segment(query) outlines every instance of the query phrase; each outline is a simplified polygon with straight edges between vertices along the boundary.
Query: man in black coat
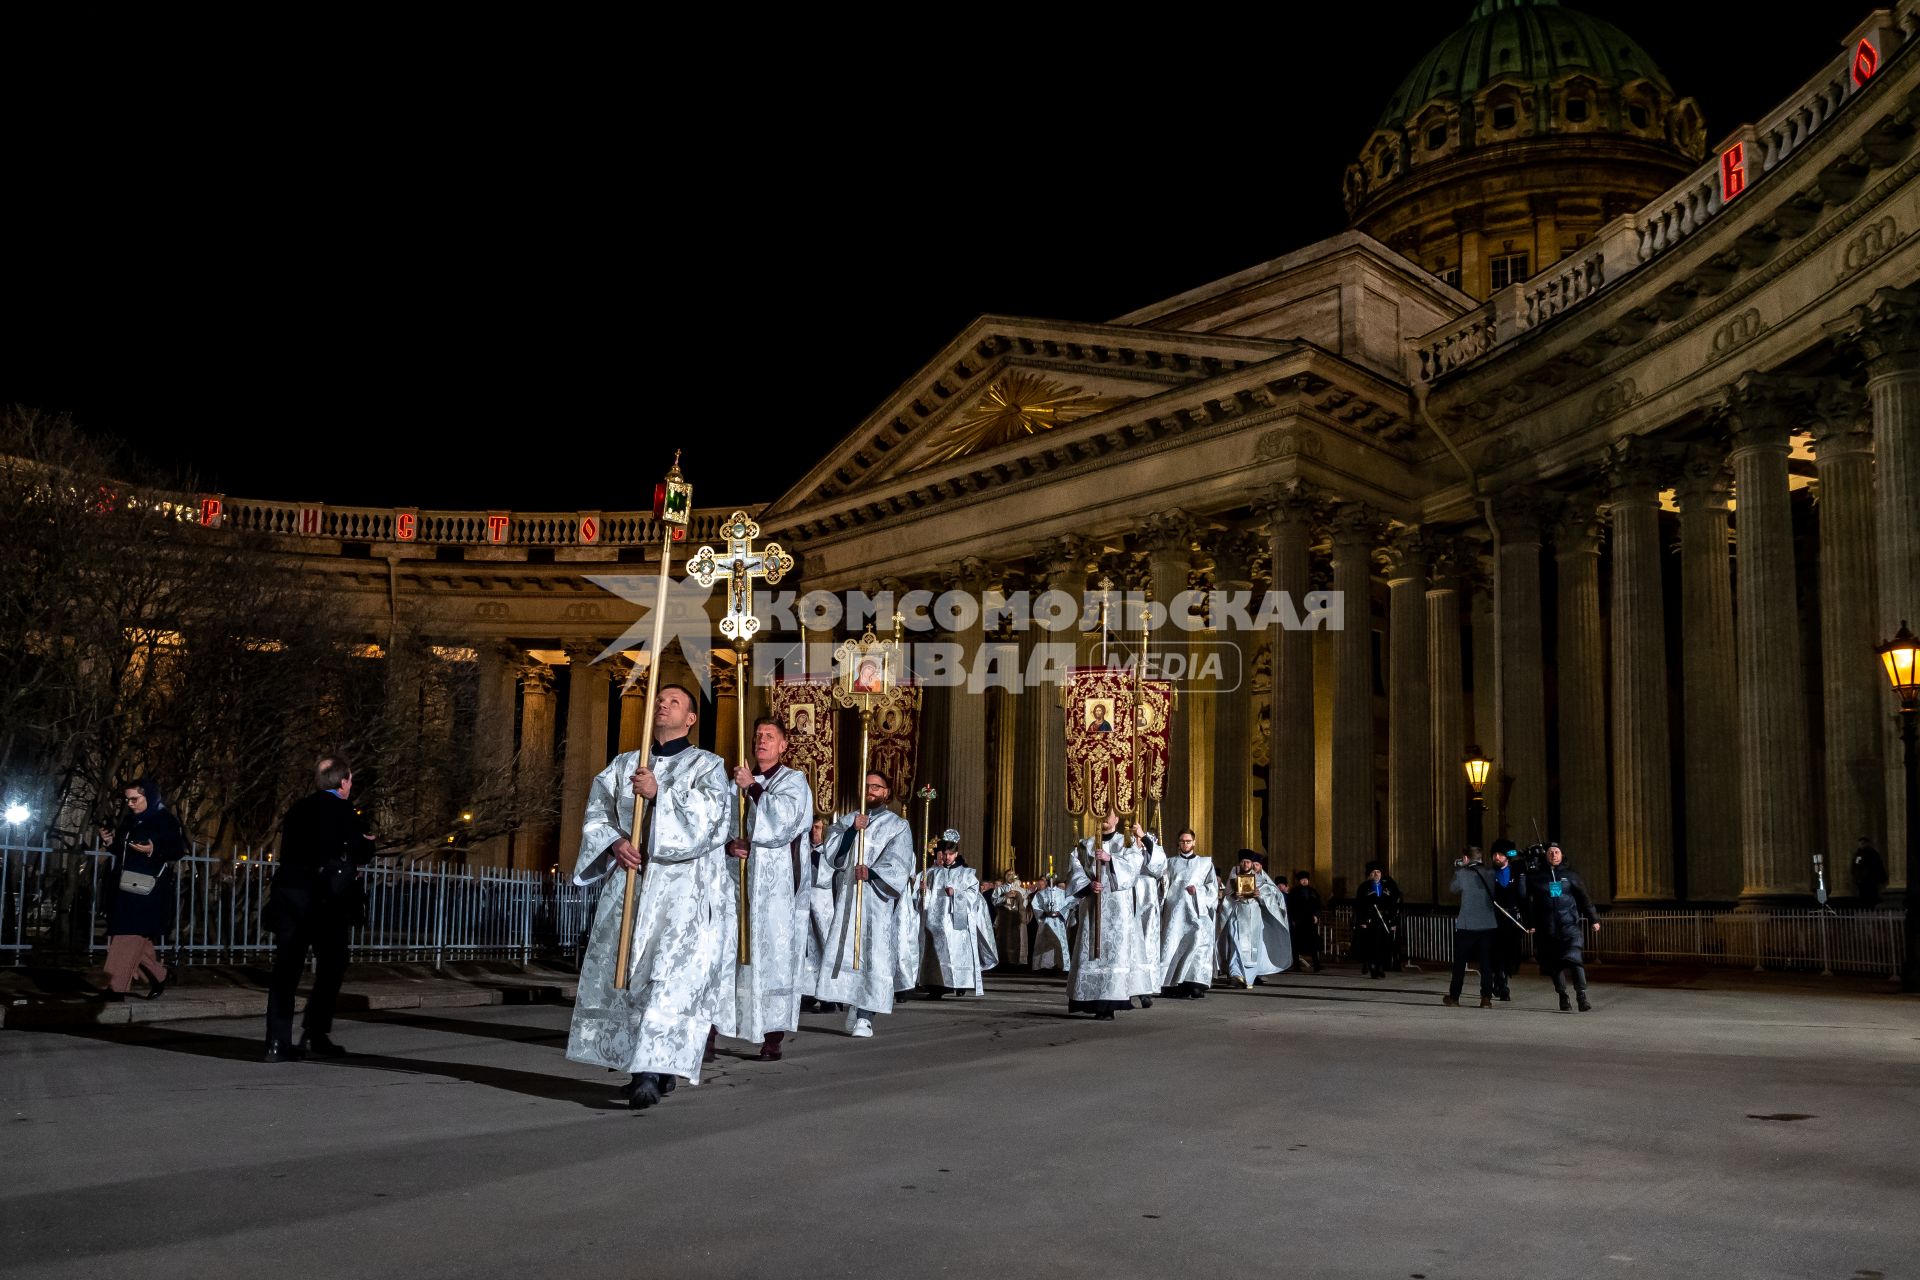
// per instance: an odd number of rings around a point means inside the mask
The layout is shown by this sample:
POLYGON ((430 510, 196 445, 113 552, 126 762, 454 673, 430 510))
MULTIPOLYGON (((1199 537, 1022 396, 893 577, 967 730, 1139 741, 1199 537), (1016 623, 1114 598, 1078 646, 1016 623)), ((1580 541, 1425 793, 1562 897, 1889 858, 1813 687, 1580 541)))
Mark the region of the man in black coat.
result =
POLYGON ((1495 843, 1493 850, 1494 901, 1497 915, 1497 932, 1493 949, 1494 983, 1493 999, 1500 1001, 1511 1001, 1510 979, 1519 972, 1523 954, 1527 915, 1524 877, 1511 861, 1515 848, 1513 840, 1503 838, 1495 843))
POLYGON ((1376 860, 1366 863, 1366 877, 1361 881, 1353 902, 1353 952, 1370 978, 1383 978, 1387 966, 1393 962, 1398 942, 1402 896, 1397 885, 1376 860))
POLYGON ((266 1062, 278 1062, 312 1053, 333 1058, 346 1052, 330 1038, 335 1003, 344 974, 350 931, 359 918, 362 896, 357 872, 374 857, 374 843, 349 800, 354 776, 346 759, 336 754, 321 758, 316 767, 316 790, 294 804, 283 819, 277 868, 265 912, 266 927, 275 934, 276 948, 267 1018, 266 1062), (316 957, 316 972, 303 1019, 303 1034, 298 1045, 291 1044, 295 997, 309 949, 316 957))
POLYGON ((1550 843, 1544 866, 1527 878, 1531 924, 1535 931, 1536 954, 1543 970, 1552 978, 1561 1011, 1569 1011, 1568 980, 1572 983, 1581 1013, 1591 1011, 1583 954, 1589 921, 1594 932, 1600 928, 1596 911, 1579 875, 1563 865, 1564 855, 1558 843, 1550 843))
POLYGON ((1319 933, 1320 896, 1312 886, 1310 873, 1303 870, 1296 873, 1294 888, 1286 897, 1290 936, 1297 963, 1310 965, 1313 973, 1321 973, 1319 933))

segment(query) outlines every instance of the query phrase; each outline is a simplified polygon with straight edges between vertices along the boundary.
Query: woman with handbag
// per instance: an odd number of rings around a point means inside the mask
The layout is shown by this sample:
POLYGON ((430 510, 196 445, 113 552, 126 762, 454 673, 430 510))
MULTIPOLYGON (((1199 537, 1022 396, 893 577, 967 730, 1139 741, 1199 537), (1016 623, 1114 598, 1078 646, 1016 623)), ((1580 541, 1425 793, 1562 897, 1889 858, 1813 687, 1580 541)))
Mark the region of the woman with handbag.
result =
POLYGON ((124 813, 115 830, 100 828, 101 843, 114 855, 114 892, 108 908, 109 945, 106 963, 109 985, 108 1000, 122 1000, 138 974, 145 973, 149 983, 146 998, 155 998, 164 991, 170 973, 159 960, 155 947, 173 926, 174 898, 173 863, 187 851, 180 823, 166 809, 158 786, 149 778, 123 787, 124 813))

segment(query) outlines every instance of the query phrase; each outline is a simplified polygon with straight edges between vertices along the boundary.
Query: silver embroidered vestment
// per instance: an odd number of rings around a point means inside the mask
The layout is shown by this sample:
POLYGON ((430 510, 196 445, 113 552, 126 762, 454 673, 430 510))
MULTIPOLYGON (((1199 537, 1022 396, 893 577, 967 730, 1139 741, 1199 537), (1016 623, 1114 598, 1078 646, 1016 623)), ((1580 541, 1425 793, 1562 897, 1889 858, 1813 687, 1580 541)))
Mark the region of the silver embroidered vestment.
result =
POLYGON ((1070 993, 1071 1002, 1114 1001, 1125 1005, 1138 990, 1137 979, 1144 965, 1138 914, 1133 891, 1147 856, 1142 848, 1130 844, 1117 831, 1096 846, 1096 837, 1085 838, 1076 849, 1070 872, 1069 890, 1079 901, 1080 922, 1075 937, 1070 993), (1100 947, 1094 952, 1092 920, 1097 911, 1100 922, 1100 947), (1094 854, 1102 846, 1112 859, 1103 873, 1094 854), (1101 877, 1104 891, 1097 896, 1089 891, 1094 877, 1101 877))
POLYGON ((855 895, 856 831, 850 814, 838 819, 825 835, 817 873, 818 883, 831 889, 831 915, 824 931, 812 995, 821 1001, 843 1003, 871 1013, 892 1012, 899 935, 896 928, 896 909, 912 875, 913 839, 906 820, 889 810, 875 809, 869 813, 866 854, 869 877, 863 894, 855 895), (857 897, 861 902, 860 968, 856 970, 852 924, 857 897))
POLYGON ((1250 984, 1252 978, 1284 971, 1292 964, 1290 929, 1285 902, 1279 889, 1265 871, 1255 868, 1257 895, 1251 898, 1228 898, 1221 910, 1221 937, 1225 972, 1250 984))
POLYGON ((978 994, 983 993, 983 973, 998 963, 995 939, 977 874, 971 867, 958 866, 946 868, 932 867, 914 880, 913 893, 924 922, 927 956, 922 959, 922 973, 927 985, 933 985, 934 973, 927 968, 929 959, 937 970, 940 985, 955 989, 971 988, 978 994))
POLYGON ((607 850, 632 830, 635 798, 630 780, 640 760, 638 751, 620 754, 592 781, 573 880, 581 886, 603 883, 580 978, 566 1051, 570 1060, 627 1071, 673 1074, 697 1084, 707 1035, 731 999, 737 913, 725 855, 734 788, 718 755, 690 747, 672 756, 654 755, 653 766, 659 787, 652 814, 647 866, 638 891, 628 989, 615 987, 625 874, 607 850))
POLYGON ((1221 889, 1212 861, 1204 856, 1175 854, 1168 859, 1161 927, 1161 987, 1169 987, 1188 982, 1210 986, 1215 969, 1216 913, 1221 889))
POLYGON ((811 786, 805 773, 779 766, 769 778, 760 778, 761 796, 748 804, 749 858, 727 860, 736 896, 742 868, 747 877, 751 949, 750 964, 735 966, 734 998, 720 1027, 720 1033, 759 1043, 768 1032, 797 1030, 808 922, 806 913, 813 873, 810 851, 802 847, 797 864, 792 850, 796 838, 804 845, 813 810, 811 786))

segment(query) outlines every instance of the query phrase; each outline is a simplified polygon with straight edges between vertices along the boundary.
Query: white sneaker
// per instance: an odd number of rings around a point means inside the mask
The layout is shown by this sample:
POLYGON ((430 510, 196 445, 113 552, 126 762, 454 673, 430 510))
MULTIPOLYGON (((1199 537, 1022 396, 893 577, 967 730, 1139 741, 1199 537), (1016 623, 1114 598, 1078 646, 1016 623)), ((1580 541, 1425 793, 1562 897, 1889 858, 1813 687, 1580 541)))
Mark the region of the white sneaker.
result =
POLYGON ((857 1038, 871 1038, 874 1033, 870 1020, 861 1017, 855 1023, 848 1034, 857 1038))

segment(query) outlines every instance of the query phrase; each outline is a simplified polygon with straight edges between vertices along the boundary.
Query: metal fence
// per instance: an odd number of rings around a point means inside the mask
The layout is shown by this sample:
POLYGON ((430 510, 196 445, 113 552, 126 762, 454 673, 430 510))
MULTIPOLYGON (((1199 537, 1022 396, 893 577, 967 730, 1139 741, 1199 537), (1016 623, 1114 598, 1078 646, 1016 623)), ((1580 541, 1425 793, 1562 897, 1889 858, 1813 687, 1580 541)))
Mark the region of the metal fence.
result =
MULTIPOLYGON (((1898 977, 1904 957, 1904 909, 1834 910, 1816 908, 1756 910, 1723 908, 1667 911, 1609 911, 1601 913, 1602 928, 1589 937, 1585 952, 1589 963, 1645 964, 1680 963, 1746 969, 1898 977)), ((1403 917, 1401 945, 1407 958, 1451 965, 1453 957, 1454 914, 1408 911, 1403 917)), ((1351 909, 1343 906, 1322 914, 1322 945, 1328 954, 1348 954, 1351 941, 1351 909)), ((1524 945, 1525 958, 1533 959, 1530 938, 1524 945)))
MULTIPOLYGON (((350 937, 353 959, 440 963, 465 959, 513 959, 576 955, 591 918, 597 890, 575 887, 568 877, 537 871, 381 862, 363 872, 368 917, 350 937)), ((1904 910, 1705 910, 1609 911, 1585 950, 1590 962, 1632 964, 1685 963, 1750 969, 1897 977, 1904 955, 1904 910)), ((0 963, 25 964, 26 958, 86 960, 104 953, 113 857, 104 851, 60 852, 43 847, 0 844, 0 963)), ((197 846, 170 878, 176 908, 174 929, 160 949, 173 964, 260 962, 274 949, 261 917, 275 865, 270 856, 243 849, 221 858, 197 846)), ((1403 917, 1402 948, 1409 959, 1450 965, 1453 953, 1452 912, 1408 910, 1403 917)), ((1351 907, 1336 906, 1321 915, 1323 955, 1351 953, 1351 907)))
MULTIPOLYGON (((350 935, 352 959, 442 963, 465 959, 510 959, 524 962, 539 956, 573 956, 590 920, 595 892, 543 871, 379 862, 362 872, 367 918, 350 935)), ((0 962, 22 964, 26 958, 84 960, 105 953, 114 856, 104 851, 61 852, 42 847, 0 846, 0 962)), ((270 955, 275 944, 262 919, 276 863, 249 850, 221 858, 197 849, 177 862, 168 880, 175 904, 174 927, 159 949, 171 964, 255 963, 270 955)))

